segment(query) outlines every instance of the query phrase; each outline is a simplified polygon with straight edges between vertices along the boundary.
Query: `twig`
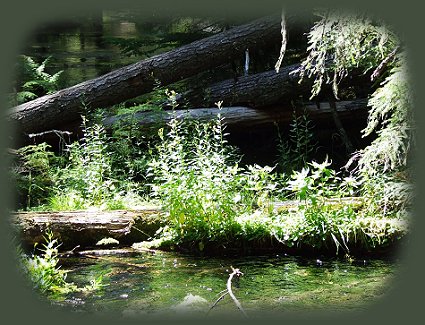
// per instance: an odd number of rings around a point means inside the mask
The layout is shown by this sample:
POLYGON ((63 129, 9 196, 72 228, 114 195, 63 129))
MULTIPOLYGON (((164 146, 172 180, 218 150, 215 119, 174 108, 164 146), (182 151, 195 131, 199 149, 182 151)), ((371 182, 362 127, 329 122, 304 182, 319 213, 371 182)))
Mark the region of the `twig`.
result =
POLYGON ((43 136, 47 134, 53 133, 59 136, 64 135, 70 135, 73 133, 68 131, 54 130, 49 130, 47 131, 46 131, 38 133, 34 133, 28 134, 28 137, 31 138, 41 136, 43 136))
POLYGON ((373 72, 371 76, 371 81, 373 81, 381 74, 384 67, 388 64, 391 59, 393 59, 397 52, 399 48, 398 46, 379 64, 379 65, 373 72))
POLYGON ((15 156, 19 154, 18 150, 10 148, 7 148, 7 153, 12 155, 16 155, 15 156))
POLYGON ((210 312, 218 303, 219 302, 228 294, 228 291, 227 290, 223 290, 225 291, 214 303, 209 309, 206 314, 207 317, 210 312))

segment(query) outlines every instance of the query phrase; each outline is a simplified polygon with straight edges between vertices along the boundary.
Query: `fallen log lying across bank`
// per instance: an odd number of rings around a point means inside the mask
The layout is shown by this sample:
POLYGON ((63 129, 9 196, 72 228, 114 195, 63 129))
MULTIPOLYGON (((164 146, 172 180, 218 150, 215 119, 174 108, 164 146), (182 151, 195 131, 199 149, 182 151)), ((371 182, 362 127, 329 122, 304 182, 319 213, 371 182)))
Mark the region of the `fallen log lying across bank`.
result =
POLYGON ((147 240, 162 226, 163 222, 160 209, 152 207, 131 211, 118 210, 114 211, 79 211, 57 212, 17 212, 11 214, 11 225, 15 229, 16 235, 23 247, 31 247, 36 243, 44 243, 43 237, 48 229, 52 231, 54 235, 62 244, 61 249, 71 249, 79 244, 81 248, 86 247, 94 247, 98 241, 104 238, 112 238, 117 240, 121 244, 130 244, 136 241, 147 240))

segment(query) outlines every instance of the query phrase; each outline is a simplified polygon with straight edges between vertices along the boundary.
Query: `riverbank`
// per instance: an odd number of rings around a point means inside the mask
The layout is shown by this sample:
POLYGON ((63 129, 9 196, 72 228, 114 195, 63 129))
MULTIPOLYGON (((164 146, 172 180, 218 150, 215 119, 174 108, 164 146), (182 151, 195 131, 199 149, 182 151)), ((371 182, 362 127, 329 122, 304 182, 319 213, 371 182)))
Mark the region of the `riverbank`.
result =
POLYGON ((62 243, 61 250, 82 249, 109 247, 127 247, 132 246, 137 249, 155 249, 172 250, 194 254, 215 255, 226 254, 231 255, 244 254, 242 255, 282 252, 293 255, 360 255, 377 256, 393 254, 405 242, 408 231, 408 223, 405 218, 394 216, 373 216, 364 214, 359 199, 346 198, 338 200, 330 200, 319 208, 304 205, 301 201, 278 202, 267 213, 263 210, 256 210, 253 214, 237 216, 230 226, 223 230, 221 237, 197 239, 192 241, 179 239, 179 234, 168 227, 167 214, 158 207, 153 206, 135 210, 46 212, 11 212, 11 224, 23 247, 33 247, 35 243, 41 243, 46 230, 52 231, 55 238, 62 243))

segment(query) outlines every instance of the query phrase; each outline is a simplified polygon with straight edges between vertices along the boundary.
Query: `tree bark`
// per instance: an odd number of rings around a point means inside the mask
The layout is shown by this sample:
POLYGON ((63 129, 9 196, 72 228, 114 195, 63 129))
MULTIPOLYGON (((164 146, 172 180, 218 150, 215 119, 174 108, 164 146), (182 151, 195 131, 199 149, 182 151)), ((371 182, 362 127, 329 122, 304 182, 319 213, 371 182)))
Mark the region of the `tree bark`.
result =
POLYGON ((189 107, 212 106, 219 101, 223 101, 223 105, 228 106, 235 106, 240 105, 252 107, 260 107, 269 105, 278 102, 289 102, 296 99, 303 94, 308 94, 311 90, 311 83, 308 79, 299 84, 299 76, 296 70, 300 67, 299 63, 282 68, 277 72, 274 70, 247 76, 242 76, 237 79, 229 79, 212 85, 203 90, 193 90, 183 95, 180 101, 186 103, 189 107))
POLYGON ((347 155, 351 155, 354 151, 354 148, 348 135, 341 121, 341 119, 338 113, 338 111, 335 100, 331 97, 329 100, 329 105, 331 109, 333 119, 343 142, 345 146, 347 155))
MULTIPOLYGON (((293 107, 289 104, 282 104, 259 109, 241 106, 229 107, 222 107, 221 111, 217 107, 207 108, 197 108, 185 110, 150 112, 140 112, 133 114, 119 116, 115 116, 104 119, 103 123, 109 129, 118 123, 135 122, 144 128, 158 128, 169 122, 173 118, 189 120, 208 121, 216 118, 219 113, 224 117, 224 123, 230 126, 247 127, 257 125, 278 122, 288 122, 292 120, 293 107)), ((336 102, 335 107, 340 119, 355 119, 361 117, 365 117, 367 113, 367 99, 362 100, 344 101, 336 102)), ((330 118, 333 114, 333 110, 328 102, 320 103, 320 108, 318 108, 316 103, 309 102, 296 108, 307 113, 312 120, 317 120, 330 118)))
POLYGON ((259 46, 263 46, 268 43, 278 42, 280 34, 280 22, 278 17, 270 16, 232 29, 192 43, 111 72, 103 76, 84 82, 51 95, 44 96, 11 109, 7 114, 9 120, 17 122, 17 127, 20 132, 28 133, 48 130, 56 127, 60 121, 69 121, 78 120, 85 105, 92 108, 107 107, 151 91, 158 80, 163 86, 188 77, 208 69, 215 67, 243 54, 246 49, 259 46))
POLYGON ((23 247, 28 248, 32 247, 36 243, 44 243, 45 230, 51 230, 56 238, 62 243, 61 249, 70 249, 79 244, 81 248, 86 247, 94 247, 99 240, 109 237, 117 240, 122 244, 131 244, 134 242, 146 240, 155 233, 162 224, 161 216, 159 208, 146 208, 146 209, 135 211, 83 211, 61 212, 27 212, 15 213, 11 215, 11 223, 15 231, 16 235, 23 247))

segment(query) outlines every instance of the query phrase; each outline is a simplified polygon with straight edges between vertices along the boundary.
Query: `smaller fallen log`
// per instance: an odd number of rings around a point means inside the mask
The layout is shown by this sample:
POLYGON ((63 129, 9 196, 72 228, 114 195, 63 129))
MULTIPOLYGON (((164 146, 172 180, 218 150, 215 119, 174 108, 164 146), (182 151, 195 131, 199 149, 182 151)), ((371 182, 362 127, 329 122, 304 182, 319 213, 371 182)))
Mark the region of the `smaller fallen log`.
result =
POLYGON ((17 212, 11 214, 11 224, 15 231, 17 237, 23 248, 30 248, 36 243, 43 243, 45 233, 48 229, 53 232, 54 237, 58 239, 62 244, 61 249, 70 249, 79 244, 81 248, 86 247, 94 247, 98 241, 104 238, 113 238, 119 241, 120 244, 130 244, 136 241, 141 241, 146 240, 153 236, 158 229, 163 225, 163 219, 161 216, 161 211, 157 208, 146 208, 135 211, 125 211, 121 210, 111 211, 80 211, 58 212, 17 212))
MULTIPOLYGON (((140 112, 118 116, 109 117, 103 120, 105 127, 110 128, 117 123, 136 122, 141 126, 148 129, 158 127, 167 123, 173 118, 190 120, 208 121, 216 118, 219 113, 224 117, 226 125, 251 126, 269 123, 290 122, 292 119, 293 106, 289 105, 276 105, 266 108, 260 109, 240 106, 232 107, 223 107, 220 111, 217 107, 205 108, 198 108, 183 110, 150 112, 140 112)), ((358 118, 363 113, 367 114, 367 99, 359 99, 350 101, 342 101, 335 103, 337 113, 341 119, 349 119, 358 118)), ((332 113, 332 109, 327 101, 319 104, 308 102, 302 107, 296 108, 301 111, 305 109, 311 120, 325 119, 331 117, 332 113)))

